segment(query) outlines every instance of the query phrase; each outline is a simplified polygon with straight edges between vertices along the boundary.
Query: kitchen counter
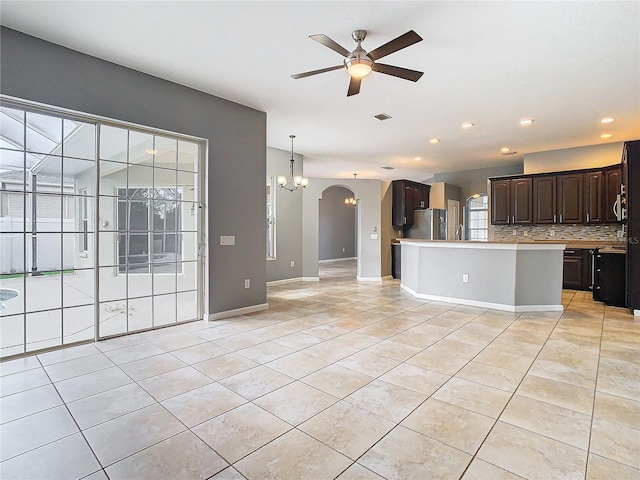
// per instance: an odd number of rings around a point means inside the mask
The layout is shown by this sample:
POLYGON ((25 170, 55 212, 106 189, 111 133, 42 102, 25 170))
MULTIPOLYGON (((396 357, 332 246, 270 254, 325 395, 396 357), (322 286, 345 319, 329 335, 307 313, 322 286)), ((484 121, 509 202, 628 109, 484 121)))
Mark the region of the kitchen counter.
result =
POLYGON ((563 260, 564 243, 453 241, 434 241, 414 239, 400 239, 402 272, 401 288, 418 298, 517 312, 536 311, 562 311, 561 298, 562 294, 563 260))

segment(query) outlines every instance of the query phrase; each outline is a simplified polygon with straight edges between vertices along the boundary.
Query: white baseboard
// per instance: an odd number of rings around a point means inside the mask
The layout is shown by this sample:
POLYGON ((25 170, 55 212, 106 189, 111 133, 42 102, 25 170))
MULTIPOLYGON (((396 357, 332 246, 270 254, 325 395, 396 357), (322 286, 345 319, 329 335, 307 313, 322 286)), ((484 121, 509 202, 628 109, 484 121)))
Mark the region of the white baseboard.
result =
POLYGON ((320 280, 320 278, 318 277, 302 277, 302 281, 317 282, 321 281, 320 280))
POLYGON ((296 282, 304 281, 302 277, 295 277, 293 278, 283 279, 279 280, 269 281, 265 284, 268 286, 272 286, 279 285, 296 282))
POLYGON ((634 309, 634 313, 633 311, 634 316, 640 316, 640 310, 636 309, 634 309))
POLYGON ((401 288, 417 298, 428 300, 472 306, 518 313, 527 312, 563 311, 563 305, 515 305, 500 304, 460 298, 433 295, 417 293, 405 285, 401 284, 401 288))
POLYGON ((383 277, 364 277, 358 276, 356 277, 357 281, 372 282, 381 282, 383 281, 383 277))
POLYGON ((256 305, 220 312, 210 313, 207 318, 208 321, 218 320, 222 319, 241 315, 251 313, 268 309, 268 303, 264 303, 262 304, 256 305))

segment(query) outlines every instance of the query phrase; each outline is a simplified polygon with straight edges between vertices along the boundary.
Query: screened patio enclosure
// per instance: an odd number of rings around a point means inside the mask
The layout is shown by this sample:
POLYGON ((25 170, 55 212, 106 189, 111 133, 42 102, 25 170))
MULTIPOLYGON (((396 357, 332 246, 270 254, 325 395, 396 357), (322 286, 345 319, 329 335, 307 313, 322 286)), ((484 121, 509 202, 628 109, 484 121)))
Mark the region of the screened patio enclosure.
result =
POLYGON ((197 139, 72 116, 56 111, 40 110, 5 101, 0 109, 0 354, 4 357, 201 318, 200 282, 202 269, 199 257, 201 204, 199 181, 202 146, 197 139))

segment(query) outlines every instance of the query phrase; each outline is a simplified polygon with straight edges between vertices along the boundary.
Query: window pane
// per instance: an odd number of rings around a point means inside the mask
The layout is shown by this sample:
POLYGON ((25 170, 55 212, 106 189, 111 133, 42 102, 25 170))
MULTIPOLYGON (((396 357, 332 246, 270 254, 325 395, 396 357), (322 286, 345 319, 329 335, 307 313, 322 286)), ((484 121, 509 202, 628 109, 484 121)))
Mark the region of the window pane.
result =
MULTIPOLYGON (((0 232, 0 275, 11 275, 24 273, 26 268, 24 255, 25 249, 25 237, 24 233, 8 232, 0 232)), ((9 225, 5 223, 2 227, 12 229, 19 229, 22 222, 16 222, 9 225)), ((9 277, 0 277, 0 285, 5 285, 5 281, 9 281, 9 277)), ((13 280, 9 283, 15 283, 13 280)), ((15 288, 9 286, 7 288, 15 288)), ((32 237, 29 235, 29 239, 32 237)))
POLYGON ((182 141, 178 141, 178 169, 196 172, 197 171, 199 151, 199 147, 197 143, 182 141))
POLYGON ((52 271, 46 272, 40 271, 41 275, 27 278, 26 287, 26 308, 27 312, 37 311, 50 309, 61 308, 62 304, 61 293, 61 271, 52 271))
POLYGON ((23 150, 24 144, 24 137, 25 133, 24 128, 24 122, 25 112, 21 110, 5 107, 0 107, 0 148, 23 150))
POLYGON ((126 275, 117 275, 117 268, 111 267, 104 267, 99 269, 99 279, 100 283, 99 296, 99 300, 102 302, 107 301, 122 300, 126 298, 126 275))
POLYGON ((129 136, 129 164, 142 164, 152 166, 154 154, 153 135, 135 131, 130 131, 129 136))
POLYGON ((24 152, 18 151, 4 150, 0 149, 0 188, 4 191, 25 191, 26 173, 24 163, 25 161, 24 152))
POLYGON ((62 331, 62 309, 56 309, 43 312, 32 313, 26 314, 26 338, 27 342, 26 347, 27 352, 61 345, 62 341, 61 337, 62 331))
POLYGON ((35 153, 61 155, 62 153, 61 149, 63 130, 62 118, 49 115, 27 112, 26 115, 26 150, 35 153))
POLYGON ((94 301, 94 294, 95 274, 93 269, 77 269, 65 271, 62 277, 63 285, 62 293, 63 299, 63 307, 86 305, 93 305, 94 301))
POLYGON ((198 296, 197 291, 192 291, 188 292, 177 293, 177 322, 193 320, 198 318, 197 314, 198 296))
POLYGON ((155 149, 159 151, 155 156, 155 161, 154 165, 157 167, 166 168, 174 170, 177 168, 177 154, 178 144, 176 139, 155 135, 155 149))
POLYGON ((153 320, 153 309, 152 297, 145 297, 143 298, 129 299, 128 304, 128 331, 133 331, 151 328, 153 325, 152 318, 153 320))
POLYGON ((66 344, 82 341, 94 339, 94 308, 92 304, 88 306, 83 306, 63 309, 63 343, 66 344))
POLYGON ((127 162, 128 138, 128 130, 126 129, 103 125, 100 125, 100 159, 122 162, 127 162))
POLYGON ((68 119, 64 119, 64 131, 63 152, 65 157, 71 157, 94 160, 96 159, 96 125, 68 119))
POLYGON ((153 297, 154 307, 154 326, 166 325, 169 324, 176 323, 176 295, 174 292, 173 294, 156 296, 153 297))
POLYGON ((0 356, 4 357, 24 353, 24 327, 25 317, 23 314, 15 315, 7 315, 3 314, 0 324, 0 356))

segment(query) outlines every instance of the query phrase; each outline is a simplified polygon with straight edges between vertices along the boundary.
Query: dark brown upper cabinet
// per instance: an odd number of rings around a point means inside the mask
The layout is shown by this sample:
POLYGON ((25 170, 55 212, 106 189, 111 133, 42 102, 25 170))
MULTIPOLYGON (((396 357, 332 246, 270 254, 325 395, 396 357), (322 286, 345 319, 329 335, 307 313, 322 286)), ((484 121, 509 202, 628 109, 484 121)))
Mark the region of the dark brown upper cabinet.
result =
POLYGON ((515 179, 491 181, 491 223, 495 225, 508 224, 532 224, 532 178, 517 178, 515 179))
POLYGON ((533 224, 552 224, 557 222, 557 188, 556 175, 551 176, 541 176, 533 178, 533 224))
POLYGON ((598 223, 602 223, 603 219, 603 173, 599 171, 594 171, 583 174, 584 184, 584 212, 585 216, 584 223, 591 224, 598 223))
POLYGON ((614 223, 619 221, 615 213, 616 202, 618 201, 618 196, 621 192, 622 176, 622 169, 620 165, 603 169, 603 203, 602 207, 604 211, 603 216, 603 222, 608 223, 614 223))
POLYGON ((419 209, 428 208, 429 202, 430 185, 405 180, 392 181, 392 222, 394 226, 412 225, 414 218, 414 210, 419 209))
POLYGON ((584 223, 583 208, 583 173, 557 175, 557 190, 558 212, 558 223, 563 224, 571 224, 584 223))

